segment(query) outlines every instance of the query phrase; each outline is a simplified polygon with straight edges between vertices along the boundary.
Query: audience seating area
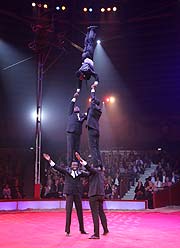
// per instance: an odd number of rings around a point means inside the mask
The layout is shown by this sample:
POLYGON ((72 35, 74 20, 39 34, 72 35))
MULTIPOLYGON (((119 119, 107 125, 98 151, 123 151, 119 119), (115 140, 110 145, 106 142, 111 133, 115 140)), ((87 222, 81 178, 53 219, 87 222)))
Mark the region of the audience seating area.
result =
MULTIPOLYGON (((149 208, 153 208, 153 193, 162 190, 180 181, 180 170, 179 159, 175 155, 171 155, 164 151, 138 151, 114 149, 112 150, 107 150, 101 151, 102 158, 105 170, 105 198, 108 200, 114 200, 121 199, 131 186, 135 186, 134 200, 148 200, 148 204, 149 208), (152 162, 153 163, 157 164, 155 171, 147 178, 144 184, 141 181, 141 177, 144 173, 146 169, 150 167, 152 162)), ((8 149, 0 149, 0 199, 16 199, 29 198, 24 191, 24 185, 27 183, 24 180, 24 162, 26 159, 20 152, 8 149)), ((43 161, 42 172, 41 198, 55 198, 64 199, 65 197, 63 194, 64 178, 61 174, 50 167, 46 161, 43 161)), ((88 179, 83 177, 82 181, 83 187, 82 198, 88 198, 88 179)), ((88 159, 88 153, 84 152, 82 156, 88 159)), ((60 161, 61 165, 65 167, 65 162, 60 161)))

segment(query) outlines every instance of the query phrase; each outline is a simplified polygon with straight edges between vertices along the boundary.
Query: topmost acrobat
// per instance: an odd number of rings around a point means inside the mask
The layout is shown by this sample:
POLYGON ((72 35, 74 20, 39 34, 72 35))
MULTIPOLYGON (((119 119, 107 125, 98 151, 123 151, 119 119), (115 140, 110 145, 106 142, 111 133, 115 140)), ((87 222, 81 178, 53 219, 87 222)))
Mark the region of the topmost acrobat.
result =
POLYGON ((97 86, 99 82, 99 78, 97 73, 95 72, 94 67, 93 57, 94 53, 95 45, 96 32, 97 26, 88 26, 86 36, 84 42, 84 47, 82 55, 82 64, 81 66, 76 73, 77 78, 79 79, 77 88, 77 92, 79 93, 82 87, 82 81, 84 80, 88 80, 93 76, 95 80, 94 85, 97 86))

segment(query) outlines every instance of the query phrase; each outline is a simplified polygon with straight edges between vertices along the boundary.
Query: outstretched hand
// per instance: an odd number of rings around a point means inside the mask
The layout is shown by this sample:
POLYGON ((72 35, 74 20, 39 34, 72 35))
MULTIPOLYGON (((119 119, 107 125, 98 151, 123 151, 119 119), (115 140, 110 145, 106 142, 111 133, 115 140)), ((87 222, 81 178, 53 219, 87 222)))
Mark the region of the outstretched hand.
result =
POLYGON ((77 98, 79 95, 77 91, 74 95, 74 98, 77 98))
POLYGON ((98 83, 98 81, 95 81, 91 86, 92 89, 95 89, 97 87, 98 83))
POLYGON ((77 159, 80 163, 84 161, 78 152, 75 152, 75 155, 77 159))
POLYGON ((43 157, 48 161, 50 161, 50 159, 51 159, 49 154, 43 153, 43 157))

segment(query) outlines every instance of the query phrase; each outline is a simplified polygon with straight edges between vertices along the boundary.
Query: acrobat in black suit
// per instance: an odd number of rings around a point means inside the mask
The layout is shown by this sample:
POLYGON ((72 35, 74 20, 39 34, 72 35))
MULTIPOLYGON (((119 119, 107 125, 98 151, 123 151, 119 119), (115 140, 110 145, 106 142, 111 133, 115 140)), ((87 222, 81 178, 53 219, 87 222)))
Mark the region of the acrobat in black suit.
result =
POLYGON ((87 114, 82 114, 80 113, 80 109, 77 105, 76 107, 75 105, 78 95, 78 93, 75 93, 70 103, 68 117, 66 132, 67 136, 67 165, 70 166, 71 166, 72 161, 75 159, 75 151, 78 151, 79 153, 80 143, 80 139, 82 132, 82 126, 84 121, 87 117, 87 114))
POLYGON ((79 79, 77 88, 77 92, 79 93, 82 87, 82 81, 84 80, 88 80, 93 76, 97 86, 99 82, 99 77, 97 73, 95 72, 94 68, 94 64, 93 59, 95 46, 96 30, 97 26, 89 26, 88 29, 85 39, 84 44, 84 49, 82 55, 82 64, 81 66, 76 73, 76 75, 78 78, 79 79))
POLYGON ((95 92, 95 88, 96 88, 93 84, 91 87, 91 103, 89 108, 87 112, 87 125, 86 123, 88 130, 88 138, 90 153, 92 157, 92 162, 94 166, 99 167, 97 166, 102 166, 102 162, 99 147, 99 138, 100 134, 99 127, 99 120, 101 116, 102 112, 100 106, 100 102, 96 97, 95 92))
POLYGON ((65 169, 58 165, 53 162, 48 154, 43 154, 44 158, 48 161, 53 168, 57 170, 61 173, 65 175, 65 181, 64 186, 63 193, 66 194, 66 222, 65 231, 67 236, 71 235, 70 234, 71 217, 72 213, 73 201, 75 204, 75 206, 79 223, 79 229, 82 235, 83 234, 87 234, 87 233, 84 229, 83 215, 82 208, 81 196, 82 194, 82 186, 80 178, 83 177, 87 177, 88 173, 78 169, 78 163, 73 161, 70 168, 65 169))
POLYGON ((104 233, 103 231, 103 235, 107 235, 109 232, 107 225, 107 221, 106 216, 104 212, 103 206, 103 202, 105 194, 104 187, 104 173, 103 168, 102 166, 96 167, 92 167, 88 165, 86 161, 82 159, 78 153, 76 153, 76 157, 85 168, 90 172, 89 181, 89 191, 88 193, 91 211, 93 220, 94 228, 94 234, 89 238, 92 239, 98 239, 100 238, 99 227, 99 216, 103 227, 104 233))

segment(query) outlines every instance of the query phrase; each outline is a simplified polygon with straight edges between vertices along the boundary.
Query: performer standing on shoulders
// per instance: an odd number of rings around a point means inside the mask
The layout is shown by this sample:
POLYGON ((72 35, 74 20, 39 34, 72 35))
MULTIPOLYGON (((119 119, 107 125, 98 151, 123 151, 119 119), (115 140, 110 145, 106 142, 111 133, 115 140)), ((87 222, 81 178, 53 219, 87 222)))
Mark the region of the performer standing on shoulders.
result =
POLYGON ((80 108, 77 106, 75 106, 76 101, 79 95, 77 92, 76 92, 70 103, 68 117, 66 132, 67 136, 67 165, 70 166, 71 166, 72 161, 76 158, 74 157, 75 151, 79 151, 80 145, 80 139, 82 132, 82 126, 84 121, 87 117, 87 114, 81 114, 80 112, 80 108))
POLYGON ((66 194, 66 222, 65 231, 67 236, 71 235, 70 234, 71 217, 72 213, 73 201, 75 204, 75 206, 77 213, 79 224, 79 229, 82 235, 83 234, 87 234, 87 233, 84 229, 83 215, 82 206, 81 196, 82 194, 82 188, 81 177, 87 177, 88 173, 78 169, 78 162, 75 162, 77 161, 71 163, 71 168, 63 168, 52 161, 50 156, 47 154, 43 154, 43 156, 49 163, 54 169, 65 175, 65 181, 64 186, 63 193, 66 194))
POLYGON ((95 166, 102 166, 102 162, 99 147, 99 138, 100 134, 99 127, 99 120, 101 116, 102 112, 100 106, 100 102, 96 97, 96 81, 91 87, 91 103, 89 108, 87 112, 87 122, 88 134, 88 138, 90 153, 92 157, 94 167, 95 166))
POLYGON ((103 235, 107 235, 109 232, 107 225, 107 221, 106 216, 104 212, 103 206, 103 202, 105 194, 104 189, 104 176, 103 167, 101 166, 97 167, 93 167, 89 166, 87 162, 81 158, 81 156, 76 151, 76 157, 83 166, 90 172, 89 183, 89 191, 88 193, 91 211, 93 220, 94 228, 94 234, 89 238, 92 239, 98 239, 100 238, 99 227, 99 216, 103 227, 104 233, 103 231, 103 235))
POLYGON ((82 55, 82 64, 81 66, 76 73, 77 78, 79 79, 77 88, 77 92, 79 93, 81 89, 83 80, 88 80, 93 76, 95 80, 96 84, 98 84, 99 80, 98 74, 95 72, 94 68, 94 64, 93 59, 95 46, 96 30, 97 26, 91 26, 87 28, 88 30, 85 38, 84 45, 84 49, 82 55))

